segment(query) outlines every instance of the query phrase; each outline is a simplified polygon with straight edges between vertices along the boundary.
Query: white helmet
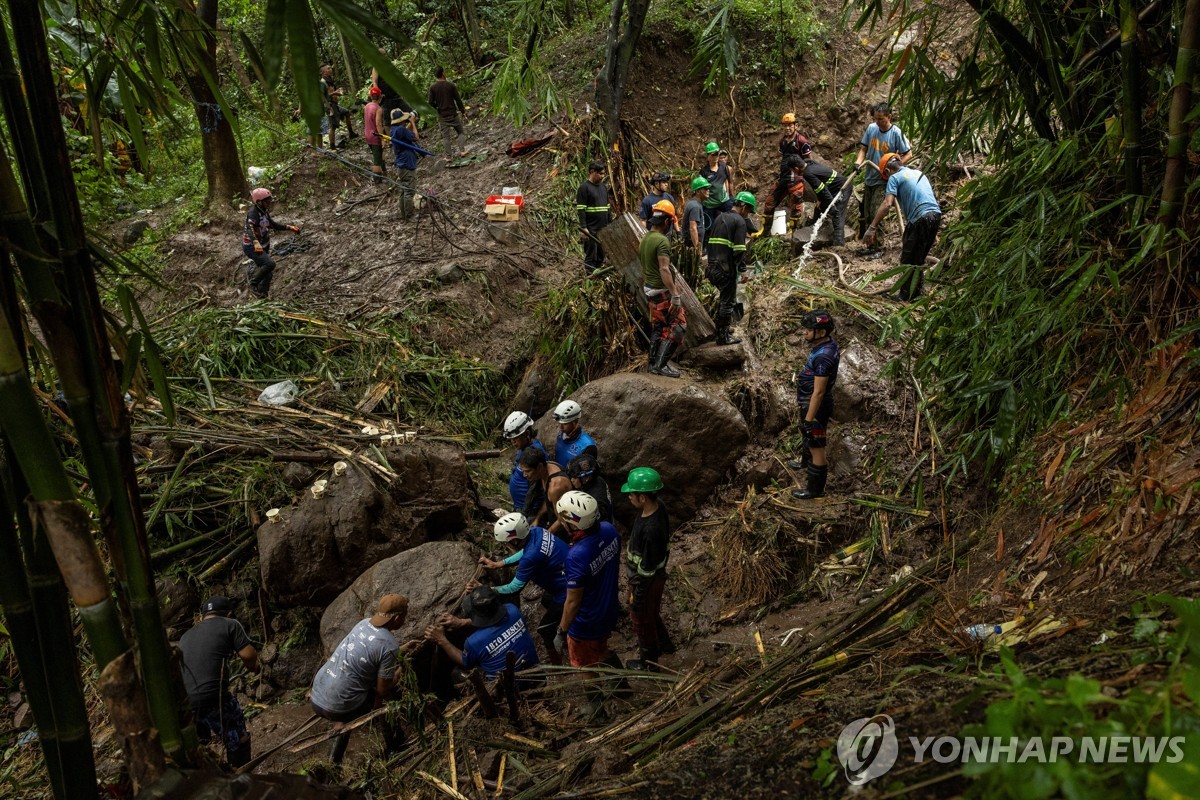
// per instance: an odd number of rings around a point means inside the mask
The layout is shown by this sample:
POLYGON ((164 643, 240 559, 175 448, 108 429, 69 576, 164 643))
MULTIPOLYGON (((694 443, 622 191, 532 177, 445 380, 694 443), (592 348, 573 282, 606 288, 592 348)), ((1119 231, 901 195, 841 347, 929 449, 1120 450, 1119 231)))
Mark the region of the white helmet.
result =
POLYGON ((524 515, 518 512, 513 512, 501 517, 494 525, 493 533, 496 541, 503 542, 521 541, 528 537, 530 530, 529 522, 524 515))
POLYGON ((581 417, 582 409, 578 402, 571 400, 565 400, 556 406, 553 415, 556 422, 561 423, 565 423, 577 420, 581 417))
POLYGON ((534 423, 532 419, 524 412, 520 411, 514 411, 506 418, 503 429, 505 438, 512 439, 525 433, 533 427, 534 423))
POLYGON ((588 530, 599 520, 599 507, 595 498, 583 491, 568 491, 557 501, 556 510, 558 516, 568 528, 579 530, 588 530))

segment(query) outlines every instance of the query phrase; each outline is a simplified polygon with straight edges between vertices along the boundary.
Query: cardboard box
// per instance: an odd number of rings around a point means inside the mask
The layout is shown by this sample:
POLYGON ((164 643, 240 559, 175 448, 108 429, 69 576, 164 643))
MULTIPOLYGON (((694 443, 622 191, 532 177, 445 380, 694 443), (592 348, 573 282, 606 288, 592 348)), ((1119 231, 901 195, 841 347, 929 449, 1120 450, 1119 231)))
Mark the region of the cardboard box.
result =
POLYGON ((496 203, 486 205, 484 210, 489 221, 496 222, 510 222, 519 220, 520 208, 513 204, 496 203))

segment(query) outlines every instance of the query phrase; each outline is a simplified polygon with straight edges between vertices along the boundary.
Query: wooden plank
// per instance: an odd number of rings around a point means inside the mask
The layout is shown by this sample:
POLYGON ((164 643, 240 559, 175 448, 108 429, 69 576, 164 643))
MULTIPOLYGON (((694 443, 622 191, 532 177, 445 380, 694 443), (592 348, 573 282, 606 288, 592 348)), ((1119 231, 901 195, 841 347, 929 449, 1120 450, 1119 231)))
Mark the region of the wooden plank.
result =
MULTIPOLYGON (((598 235, 608 260, 619 269, 643 314, 648 316, 648 302, 643 291, 642 270, 638 255, 638 249, 645 230, 643 223, 635 214, 626 212, 606 226, 598 235)), ((684 345, 681 350, 710 338, 715 334, 715 325, 711 317, 682 276, 676 272, 675 281, 687 313, 687 328, 684 345)))

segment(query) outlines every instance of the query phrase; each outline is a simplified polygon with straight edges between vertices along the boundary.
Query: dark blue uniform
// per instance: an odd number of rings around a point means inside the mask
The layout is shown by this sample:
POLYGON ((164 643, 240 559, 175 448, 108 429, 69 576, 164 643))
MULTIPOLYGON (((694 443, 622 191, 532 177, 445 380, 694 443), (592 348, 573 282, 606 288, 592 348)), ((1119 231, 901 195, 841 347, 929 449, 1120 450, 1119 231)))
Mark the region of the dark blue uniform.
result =
POLYGON ((802 420, 806 416, 810 400, 814 392, 815 377, 819 376, 828 378, 827 388, 816 414, 816 427, 811 432, 810 447, 826 447, 826 438, 825 431, 833 410, 833 388, 836 381, 840 359, 840 351, 837 342, 830 338, 812 349, 804 366, 799 373, 797 383, 797 400, 802 420))

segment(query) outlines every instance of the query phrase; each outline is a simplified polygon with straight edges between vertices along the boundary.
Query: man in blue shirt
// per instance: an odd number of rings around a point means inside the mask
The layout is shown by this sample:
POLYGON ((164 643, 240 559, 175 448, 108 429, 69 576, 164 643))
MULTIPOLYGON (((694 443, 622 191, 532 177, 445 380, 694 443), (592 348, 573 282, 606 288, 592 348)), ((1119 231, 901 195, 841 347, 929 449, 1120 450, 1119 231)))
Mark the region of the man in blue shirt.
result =
POLYGON ((516 670, 528 669, 539 664, 535 646, 520 611, 515 605, 503 602, 500 597, 491 587, 481 586, 470 591, 461 603, 466 619, 446 614, 440 616, 437 624, 426 627, 425 638, 436 643, 455 665, 467 670, 479 668, 487 680, 494 680, 506 669, 508 652, 516 653, 516 670), (474 627, 460 650, 446 636, 446 627, 461 628, 474 627))
POLYGON ((532 447, 546 454, 545 446, 538 439, 533 420, 524 412, 514 411, 507 418, 504 424, 504 434, 515 448, 512 471, 509 482, 510 495, 513 510, 523 509, 529 489, 529 482, 521 471, 519 461, 526 448, 532 447))
MULTIPOLYGON (((508 583, 494 588, 502 598, 516 600, 527 583, 532 582, 543 590, 541 604, 545 611, 536 629, 546 647, 549 660, 556 665, 562 664, 562 655, 555 649, 554 641, 561 619, 567 591, 565 568, 568 547, 566 543, 542 527, 531 527, 525 516, 519 513, 510 513, 494 523, 494 539, 508 545, 516 551, 499 562, 483 556, 479 560, 480 565, 488 569, 498 569, 507 565, 517 564, 516 576, 508 583)), ((476 580, 466 584, 470 591, 480 585, 476 580)))
POLYGON ((638 214, 645 224, 652 215, 655 204, 664 199, 674 203, 675 199, 668 191, 670 177, 662 171, 656 171, 649 180, 651 192, 642 199, 638 214))
POLYGON ((792 490, 792 496, 804 500, 823 498, 827 477, 827 428, 833 409, 833 387, 836 382, 840 360, 838 343, 832 339, 834 324, 831 316, 826 310, 814 310, 805 314, 801 321, 804 337, 811 349, 806 363, 797 376, 797 402, 802 416, 800 425, 803 436, 803 448, 801 462, 790 461, 787 466, 806 470, 807 488, 792 490))
POLYGON ((414 199, 416 191, 415 171, 417 167, 418 152, 415 148, 420 140, 415 123, 415 115, 400 108, 392 109, 390 134, 394 158, 394 165, 398 171, 397 181, 400 185, 400 207, 402 220, 408 220, 414 213, 414 199))
POLYGON ((884 200, 867 230, 867 240, 870 245, 875 239, 878 226, 891 207, 897 203, 907 226, 904 233, 900 263, 909 267, 896 284, 898 298, 906 301, 921 295, 925 261, 935 242, 941 223, 941 210, 928 179, 920 171, 906 166, 898 156, 888 155, 883 158, 881 170, 887 177, 884 200))
MULTIPOLYGON (((605 664, 620 668, 622 664, 609 649, 608 641, 620 611, 618 595, 621 539, 613 525, 600 520, 598 505, 594 498, 584 492, 574 490, 565 493, 556 506, 557 513, 572 536, 566 562, 567 594, 563 615, 556 638, 556 647, 566 647, 572 666, 582 668, 605 664)), ((602 718, 604 712, 599 693, 593 690, 585 715, 592 719, 602 718)))
MULTIPOLYGON (((859 233, 865 239, 865 227, 868 221, 875 217, 884 197, 887 178, 882 172, 882 159, 887 155, 896 153, 904 164, 912 157, 911 146, 899 127, 892 123, 892 108, 886 103, 879 103, 872 108, 874 122, 867 127, 859 144, 855 168, 859 168, 866 162, 881 169, 868 168, 864 175, 864 191, 860 212, 859 233)), ((868 244, 870 254, 878 254, 883 248, 883 231, 876 229, 880 236, 874 245, 868 244)))
POLYGON ((582 428, 580 422, 582 411, 580 404, 572 400, 564 400, 554 409, 553 416, 558 424, 560 431, 556 439, 554 463, 566 466, 576 457, 584 453, 589 453, 598 458, 598 450, 595 442, 582 428))

